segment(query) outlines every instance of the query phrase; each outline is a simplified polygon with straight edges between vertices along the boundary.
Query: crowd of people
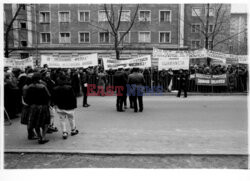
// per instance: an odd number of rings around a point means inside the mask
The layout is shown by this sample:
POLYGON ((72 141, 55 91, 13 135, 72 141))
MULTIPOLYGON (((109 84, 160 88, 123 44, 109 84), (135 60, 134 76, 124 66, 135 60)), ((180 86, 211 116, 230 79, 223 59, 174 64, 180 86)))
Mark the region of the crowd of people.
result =
POLYGON ((4 73, 4 107, 10 118, 14 118, 21 112, 21 123, 27 125, 28 139, 38 139, 40 144, 48 142, 45 137, 46 133, 52 133, 58 131, 53 122, 55 110, 59 116, 63 138, 67 140, 68 134, 66 126, 66 118, 70 123, 72 136, 78 134, 74 117, 74 110, 77 104, 76 97, 83 95, 82 105, 85 109, 90 106, 87 101, 88 95, 88 84, 96 85, 96 91, 101 88, 105 91, 107 86, 124 86, 122 96, 117 96, 116 108, 118 112, 123 112, 127 107, 127 97, 129 97, 130 107, 134 109, 134 112, 138 112, 137 101, 139 102, 139 111, 143 112, 143 105, 142 96, 136 93, 134 96, 127 96, 127 91, 126 84, 135 84, 139 86, 146 86, 150 87, 161 86, 163 92, 170 92, 173 90, 178 90, 177 97, 180 97, 181 91, 184 90, 184 97, 187 97, 187 91, 193 90, 190 87, 192 82, 189 78, 189 74, 197 74, 216 75, 227 74, 228 79, 228 90, 248 91, 248 70, 246 65, 230 65, 226 66, 218 65, 191 65, 189 70, 164 70, 158 71, 157 67, 141 69, 137 68, 133 69, 118 67, 118 70, 106 70, 101 66, 85 68, 70 69, 54 68, 48 68, 46 65, 42 68, 34 68, 28 67, 24 70, 15 68, 11 69, 5 66, 4 73))

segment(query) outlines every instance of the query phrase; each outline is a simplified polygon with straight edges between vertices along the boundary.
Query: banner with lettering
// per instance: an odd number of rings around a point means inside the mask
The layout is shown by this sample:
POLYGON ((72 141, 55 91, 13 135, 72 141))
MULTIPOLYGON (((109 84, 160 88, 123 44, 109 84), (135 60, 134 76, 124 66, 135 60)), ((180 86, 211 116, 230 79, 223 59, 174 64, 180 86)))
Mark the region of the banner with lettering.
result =
POLYGON ((44 66, 42 65, 47 64, 49 68, 86 68, 92 66, 97 66, 98 64, 98 58, 97 54, 91 54, 87 55, 82 55, 77 57, 73 57, 69 59, 60 59, 59 57, 55 57, 50 55, 42 55, 41 58, 41 66, 44 66))
POLYGON ((190 75, 190 79, 195 79, 195 81, 196 85, 211 86, 227 86, 227 76, 226 74, 218 75, 210 75, 195 73, 197 74, 192 74, 190 75))
POLYGON ((189 69, 189 57, 167 57, 163 58, 159 58, 158 65, 158 70, 163 70, 163 69, 167 70, 171 68, 173 70, 185 69, 189 69))
POLYGON ((122 66, 124 68, 131 68, 135 67, 142 68, 151 67, 151 56, 149 55, 145 55, 147 56, 143 56, 131 59, 125 60, 119 60, 107 58, 102 58, 103 60, 104 69, 107 70, 112 69, 116 69, 120 66, 122 66))
POLYGON ((28 57, 30 58, 21 59, 5 58, 4 61, 4 66, 7 67, 15 68, 19 68, 24 70, 27 66, 29 66, 33 68, 34 68, 34 62, 32 57, 28 57))

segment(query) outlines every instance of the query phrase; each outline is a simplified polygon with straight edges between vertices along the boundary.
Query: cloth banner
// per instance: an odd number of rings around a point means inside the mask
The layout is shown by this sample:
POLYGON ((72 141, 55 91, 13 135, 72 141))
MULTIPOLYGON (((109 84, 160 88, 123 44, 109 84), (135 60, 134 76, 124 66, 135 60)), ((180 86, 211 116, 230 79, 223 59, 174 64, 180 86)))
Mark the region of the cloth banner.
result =
POLYGON ((33 57, 28 57, 30 58, 21 59, 5 58, 4 61, 4 66, 14 68, 19 68, 23 70, 28 66, 32 67, 33 69, 34 67, 33 57))
POLYGON ((71 57, 73 58, 63 60, 58 57, 56 57, 49 55, 42 55, 41 58, 41 66, 44 66, 42 65, 47 64, 49 68, 86 68, 92 66, 97 66, 98 64, 98 58, 97 54, 91 54, 87 55, 81 55, 77 57, 71 57))
POLYGON ((153 56, 154 58, 171 57, 190 57, 190 59, 199 58, 204 58, 208 57, 212 59, 214 59, 214 63, 220 63, 225 64, 228 58, 229 59, 236 59, 236 62, 239 63, 244 64, 248 64, 248 57, 245 55, 239 55, 227 54, 220 52, 216 52, 211 50, 207 50, 204 48, 199 50, 189 51, 177 51, 161 50, 157 48, 154 47, 153 50, 153 56))
POLYGON ((107 70, 112 69, 116 69, 120 66, 122 66, 124 68, 131 68, 135 67, 142 68, 151 67, 151 56, 149 55, 145 55, 147 56, 144 56, 136 58, 125 60, 119 60, 107 58, 102 58, 103 60, 104 69, 107 70))
POLYGON ((227 76, 226 74, 218 75, 210 75, 195 73, 197 74, 192 74, 190 75, 190 79, 195 79, 196 86, 197 85, 214 86, 227 86, 227 76))
POLYGON ((189 57, 167 57, 163 58, 159 58, 158 65, 158 70, 163 70, 163 69, 167 70, 171 68, 173 70, 185 69, 189 69, 189 57))

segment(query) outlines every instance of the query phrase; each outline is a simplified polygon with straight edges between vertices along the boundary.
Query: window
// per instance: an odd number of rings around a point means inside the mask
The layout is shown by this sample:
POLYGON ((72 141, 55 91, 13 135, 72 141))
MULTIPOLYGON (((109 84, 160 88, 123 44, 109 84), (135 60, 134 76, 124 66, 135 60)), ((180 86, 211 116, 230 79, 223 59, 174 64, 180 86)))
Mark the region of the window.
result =
POLYGON ((40 40, 41 43, 50 43, 51 40, 50 33, 41 33, 40 40))
POLYGON ((161 10, 160 13, 160 22, 170 22, 171 20, 171 11, 167 10, 161 10))
POLYGON ((162 43, 170 43, 170 39, 171 41, 170 36, 170 32, 160 32, 159 34, 160 38, 159 36, 159 42, 162 43))
POLYGON ((79 17, 78 17, 80 22, 89 22, 90 20, 90 11, 79 11, 79 17))
POLYGON ((201 25, 199 24, 192 24, 191 27, 191 32, 194 33, 199 33, 201 29, 201 25))
MULTIPOLYGON (((209 16, 214 16, 215 12, 214 13, 214 8, 209 8, 209 12, 209 16)), ((208 8, 205 8, 205 16, 207 16, 207 10, 208 8)))
POLYGON ((214 30, 214 25, 213 24, 209 24, 208 31, 210 33, 212 33, 214 30))
POLYGON ((149 32, 139 32, 139 42, 144 43, 150 43, 151 41, 151 35, 150 37, 151 33, 149 32))
POLYGON ((100 32, 99 35, 99 42, 102 43, 109 43, 109 33, 107 32, 100 32))
POLYGON ((60 43, 70 43, 70 33, 60 33, 59 40, 60 43))
POLYGON ((196 49, 200 48, 200 40, 192 40, 191 43, 191 47, 192 49, 196 49))
POLYGON ((29 57, 29 53, 20 53, 20 58, 23 59, 28 58, 29 57))
MULTIPOLYGON (((121 12, 121 16, 120 21, 130 21, 130 11, 128 10, 124 10, 121 12)), ((118 16, 120 15, 120 11, 117 13, 119 13, 118 16)))
POLYGON ((50 12, 40 12, 40 16, 39 21, 41 23, 50 23, 50 12))
POLYGON ((139 13, 139 21, 145 21, 143 22, 150 21, 151 21, 151 11, 147 10, 140 10, 139 13))
MULTIPOLYGON (((212 47, 212 41, 210 40, 208 40, 208 49, 211 49, 212 47)), ((204 46, 205 48, 205 43, 206 43, 204 40, 204 46)))
POLYGON ((89 43, 90 41, 90 33, 88 32, 79 32, 79 43, 89 43))
MULTIPOLYGON (((99 10, 98 15, 98 21, 102 22, 103 21, 108 21, 107 16, 105 10, 99 10)), ((108 16, 110 16, 110 11, 107 11, 108 16)))
POLYGON ((27 47, 27 41, 21 41, 21 46, 23 47, 27 47))
POLYGON ((192 16, 201 16, 202 9, 200 8, 192 8, 192 16))
POLYGON ((70 22, 70 12, 59 12, 59 22, 70 22))
MULTIPOLYGON (((125 43, 130 43, 130 32, 128 32, 123 38, 122 42, 125 43)), ((120 40, 122 36, 123 36, 125 32, 119 32, 119 40, 120 40)))
POLYGON ((26 24, 27 23, 24 22, 20 23, 21 30, 22 29, 26 29, 26 24))

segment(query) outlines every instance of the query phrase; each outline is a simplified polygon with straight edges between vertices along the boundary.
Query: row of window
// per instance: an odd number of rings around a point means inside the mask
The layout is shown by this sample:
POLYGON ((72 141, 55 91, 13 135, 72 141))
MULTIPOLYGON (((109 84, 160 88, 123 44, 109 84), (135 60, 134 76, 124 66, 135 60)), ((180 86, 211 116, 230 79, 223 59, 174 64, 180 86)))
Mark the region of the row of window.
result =
MULTIPOLYGON (((138 32, 138 39, 139 43, 150 43, 151 41, 151 32, 145 31, 141 32, 138 32)), ((161 31, 163 32, 159 32, 159 43, 171 43, 171 32, 161 31)), ((67 32, 60 32, 59 35, 59 43, 71 43, 71 33, 67 32)), ((79 43, 90 43, 90 32, 80 32, 79 31, 78 36, 79 43)), ((99 32, 99 38, 98 36, 99 42, 100 43, 106 43, 106 44, 110 43, 111 39, 110 33, 106 32, 99 32)), ((43 43, 51 43, 51 33, 40 33, 40 42, 43 43)), ((123 39, 123 43, 130 43, 130 32, 126 34, 123 39)), ((119 39, 123 36, 125 32, 119 32, 119 39)))
MULTIPOLYGON (((90 22, 90 11, 88 10, 79 10, 78 13, 78 21, 81 22, 90 22)), ((170 22, 171 20, 171 10, 160 10, 159 13, 159 21, 162 22, 170 22)), ((151 21, 151 10, 139 10, 138 14, 139 16, 139 21, 151 21)), ((39 22, 42 23, 50 23, 51 19, 50 12, 48 11, 41 11, 39 14, 39 22)), ((58 14, 59 18, 59 22, 63 22, 65 23, 70 22, 70 11, 59 11, 58 14)), ((98 13, 98 20, 99 22, 103 22, 108 21, 107 17, 107 13, 109 17, 111 14, 110 10, 106 12, 105 10, 99 10, 98 13)), ((121 16, 120 20, 125 22, 130 21, 131 21, 130 12, 130 10, 122 10, 122 12, 118 11, 118 17, 120 13, 121 15, 121 16)))
MULTIPOLYGON (((191 32, 194 33, 200 33, 202 31, 201 26, 201 24, 192 24, 191 27, 191 32)), ((214 30, 214 24, 209 24, 208 27, 208 33, 212 33, 214 30)))
MULTIPOLYGON (((198 7, 193 7, 192 10, 192 16, 200 16, 205 15, 206 17, 208 8, 205 8, 205 12, 206 13, 202 14, 202 9, 204 8, 198 7)), ((215 9, 213 8, 209 8, 209 16, 215 16, 215 9)))
MULTIPOLYGON (((201 40, 191 40, 191 49, 199 49, 203 47, 202 45, 201 47, 201 40)), ((212 43, 212 41, 208 41, 208 48, 211 49, 212 43)))

